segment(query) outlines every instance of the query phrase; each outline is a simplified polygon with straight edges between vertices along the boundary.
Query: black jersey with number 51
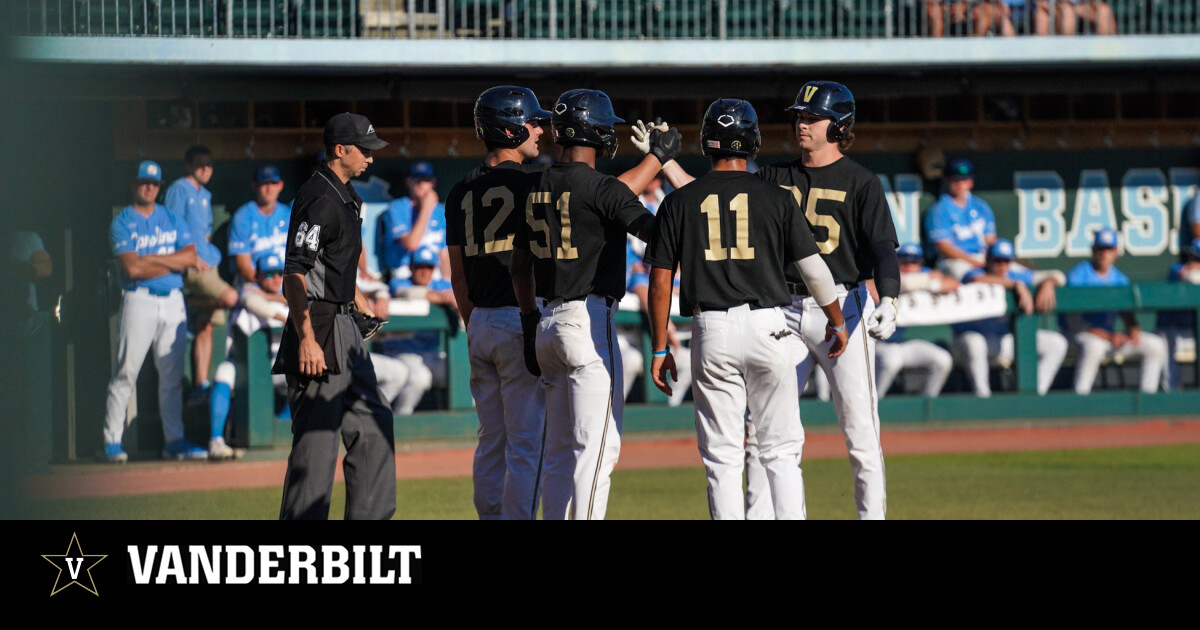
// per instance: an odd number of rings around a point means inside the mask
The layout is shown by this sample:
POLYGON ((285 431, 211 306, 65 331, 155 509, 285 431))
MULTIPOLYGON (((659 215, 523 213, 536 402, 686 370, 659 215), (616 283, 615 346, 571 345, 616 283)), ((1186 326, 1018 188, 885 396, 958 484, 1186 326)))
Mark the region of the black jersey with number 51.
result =
MULTIPOLYGON (((775 164, 758 170, 758 176, 791 191, 809 223, 823 258, 837 283, 856 283, 872 277, 875 263, 871 245, 878 242, 890 241, 894 247, 898 246, 893 219, 878 177, 851 159, 844 156, 832 164, 822 167, 804 167, 800 159, 775 164)), ((794 269, 788 269, 788 281, 798 282, 802 280, 794 269)))
POLYGON ((759 308, 782 306, 791 302, 783 271, 794 262, 817 253, 817 244, 793 197, 786 191, 744 171, 710 171, 689 184, 669 194, 660 205, 653 234, 645 258, 645 262, 656 268, 673 270, 680 264, 680 313, 690 316, 696 307, 704 310, 727 309, 746 304, 759 308))
POLYGON ((462 246, 464 268, 469 297, 474 306, 488 308, 517 306, 509 269, 513 245, 518 229, 525 221, 525 213, 530 193, 540 181, 543 166, 527 166, 508 161, 494 166, 483 165, 473 170, 453 188, 446 202, 447 246, 462 246))
POLYGON ((547 300, 580 298, 591 294, 619 299, 625 294, 627 233, 636 234, 653 216, 625 184, 614 177, 600 173, 583 163, 558 163, 546 170, 538 190, 533 194, 516 247, 529 250, 535 259, 534 270, 537 295, 547 300))

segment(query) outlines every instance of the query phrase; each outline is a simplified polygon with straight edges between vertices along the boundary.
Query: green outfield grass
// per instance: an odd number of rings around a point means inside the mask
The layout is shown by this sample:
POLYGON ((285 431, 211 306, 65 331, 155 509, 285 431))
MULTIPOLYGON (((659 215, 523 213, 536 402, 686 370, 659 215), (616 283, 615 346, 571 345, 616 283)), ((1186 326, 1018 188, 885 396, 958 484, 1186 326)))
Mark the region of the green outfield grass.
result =
MULTIPOLYGON (((1014 453, 896 456, 887 459, 889 519, 1200 519, 1200 445, 1180 446, 1014 453)), ((36 502, 27 514, 31 518, 99 519, 272 519, 277 517, 279 488, 228 490, 36 502)), ((609 519, 707 519, 704 472, 700 467, 617 472, 614 477, 609 519)), ((398 483, 398 519, 474 519, 471 480, 466 478, 405 481, 398 483)), ((852 519, 855 515, 848 461, 820 460, 804 464, 809 516, 815 519, 852 519)), ((343 485, 336 486, 332 514, 339 519, 344 501, 343 485)))

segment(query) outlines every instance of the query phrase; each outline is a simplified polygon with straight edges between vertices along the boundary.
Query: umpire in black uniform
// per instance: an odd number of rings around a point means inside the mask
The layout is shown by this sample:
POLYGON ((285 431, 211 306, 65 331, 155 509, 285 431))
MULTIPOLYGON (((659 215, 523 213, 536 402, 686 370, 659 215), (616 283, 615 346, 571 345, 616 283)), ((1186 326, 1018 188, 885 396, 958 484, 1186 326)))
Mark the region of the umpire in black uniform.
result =
POLYGON ((366 117, 345 113, 333 117, 323 130, 327 160, 299 190, 293 205, 285 265, 284 288, 290 311, 273 372, 287 374, 289 404, 293 420, 293 442, 286 473, 280 519, 327 519, 339 448, 338 431, 347 450, 343 465, 346 488, 345 519, 389 519, 395 511, 395 452, 392 414, 380 395, 373 365, 351 313, 354 309, 373 317, 369 303, 356 286, 357 265, 361 249, 361 200, 349 183, 373 161, 372 152, 386 146, 366 117))

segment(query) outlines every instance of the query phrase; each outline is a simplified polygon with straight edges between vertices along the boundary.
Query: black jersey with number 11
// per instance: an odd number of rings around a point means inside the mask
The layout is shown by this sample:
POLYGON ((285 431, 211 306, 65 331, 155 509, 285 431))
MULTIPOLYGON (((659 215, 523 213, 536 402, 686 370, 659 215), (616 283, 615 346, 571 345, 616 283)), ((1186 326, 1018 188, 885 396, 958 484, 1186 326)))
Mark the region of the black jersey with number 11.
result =
POLYGON ((475 169, 453 188, 446 202, 447 246, 462 246, 464 268, 470 300, 474 306, 488 308, 517 306, 509 269, 514 240, 520 225, 524 224, 526 208, 531 190, 538 184, 544 167, 522 165, 509 161, 491 167, 484 165, 475 169))
POLYGON ((680 313, 690 316, 696 308, 703 310, 722 310, 748 304, 756 308, 782 306, 792 302, 784 277, 784 269, 796 261, 818 253, 816 242, 794 198, 789 192, 744 171, 712 171, 668 195, 660 205, 654 231, 644 260, 653 267, 674 270, 678 263, 681 267, 680 313))

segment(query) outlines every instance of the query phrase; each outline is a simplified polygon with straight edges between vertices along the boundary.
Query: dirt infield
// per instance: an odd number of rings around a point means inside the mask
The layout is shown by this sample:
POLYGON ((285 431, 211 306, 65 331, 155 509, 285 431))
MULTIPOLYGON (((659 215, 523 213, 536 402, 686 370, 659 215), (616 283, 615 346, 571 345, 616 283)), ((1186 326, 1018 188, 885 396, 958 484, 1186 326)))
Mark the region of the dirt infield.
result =
MULTIPOLYGON (((919 428, 885 427, 882 444, 888 456, 924 454, 1056 450, 1200 443, 1200 420, 1153 420, 1137 422, 931 429, 919 428)), ((53 472, 28 479, 27 493, 33 498, 57 498, 124 495, 218 489, 281 487, 286 463, 281 459, 213 464, 205 462, 170 463, 156 462, 136 462, 120 467, 93 464, 57 466, 53 472)), ((667 468, 701 465, 695 438, 628 440, 623 444, 618 469, 667 468)), ((397 478, 410 479, 470 476, 473 448, 448 448, 397 453, 397 478)), ((847 452, 839 431, 809 432, 804 449, 804 459, 845 458, 847 452)), ((342 481, 340 466, 336 480, 342 481)))

